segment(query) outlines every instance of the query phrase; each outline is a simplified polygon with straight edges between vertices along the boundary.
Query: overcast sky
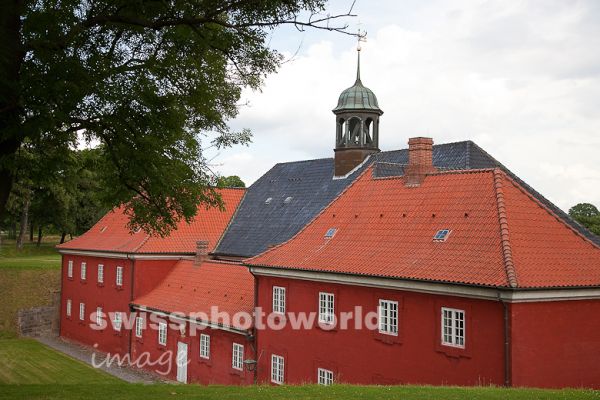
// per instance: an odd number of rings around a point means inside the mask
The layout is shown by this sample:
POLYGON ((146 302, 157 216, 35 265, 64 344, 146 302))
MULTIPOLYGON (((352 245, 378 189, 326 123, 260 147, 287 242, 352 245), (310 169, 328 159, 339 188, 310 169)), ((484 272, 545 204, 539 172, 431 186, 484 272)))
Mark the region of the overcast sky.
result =
MULTIPOLYGON (((471 139, 564 210, 579 202, 591 202, 600 207, 600 0, 463 1, 453 0, 358 0, 354 10, 358 17, 349 21, 351 31, 360 27, 368 32, 367 42, 363 44, 361 74, 363 83, 374 91, 384 112, 380 122, 380 146, 382 150, 405 148, 409 136, 430 136, 437 144, 471 139)), ((272 35, 271 44, 289 58, 299 49, 298 54, 282 66, 278 73, 268 77, 262 92, 245 91, 242 100, 250 103, 231 124, 234 129, 250 128, 255 136, 251 145, 220 152, 215 159, 216 169, 224 175, 238 175, 249 185, 278 162, 333 156, 335 121, 332 111, 341 91, 354 83, 356 68, 356 43, 353 37, 322 31, 300 33, 292 29, 279 29, 272 35)), ((331 12, 341 11, 352 2, 339 0, 329 3, 331 12)))

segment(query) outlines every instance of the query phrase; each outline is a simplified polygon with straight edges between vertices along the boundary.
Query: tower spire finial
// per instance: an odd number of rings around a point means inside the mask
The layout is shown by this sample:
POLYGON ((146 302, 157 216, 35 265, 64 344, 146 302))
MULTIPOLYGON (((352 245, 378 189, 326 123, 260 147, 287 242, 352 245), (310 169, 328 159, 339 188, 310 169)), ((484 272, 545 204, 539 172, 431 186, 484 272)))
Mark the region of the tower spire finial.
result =
POLYGON ((356 83, 361 83, 360 74, 360 60, 361 46, 361 42, 366 42, 366 31, 361 31, 359 28, 357 36, 358 43, 357 44, 357 72, 356 83))

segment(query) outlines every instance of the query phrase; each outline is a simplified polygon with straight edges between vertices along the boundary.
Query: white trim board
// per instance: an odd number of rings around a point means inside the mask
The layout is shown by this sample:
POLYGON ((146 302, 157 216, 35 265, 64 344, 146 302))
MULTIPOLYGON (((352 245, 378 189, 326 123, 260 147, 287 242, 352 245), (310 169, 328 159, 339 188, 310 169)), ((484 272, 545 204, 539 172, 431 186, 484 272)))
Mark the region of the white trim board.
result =
POLYGON ((600 299, 600 288, 586 288, 506 290, 499 288, 493 288, 461 285, 445 283, 416 281, 390 278, 384 278, 365 276, 287 269, 279 269, 250 266, 250 272, 255 275, 286 278, 302 280, 380 288, 386 289, 403 290, 424 293, 481 299, 496 301, 501 300, 512 303, 527 302, 576 300, 600 299))
POLYGON ((218 330, 222 330, 241 335, 248 337, 252 336, 249 332, 230 327, 212 323, 207 321, 197 320, 186 317, 176 314, 167 313, 142 306, 132 304, 131 307, 140 311, 155 314, 167 318, 180 321, 189 322, 218 330))
POLYGON ((154 260, 165 260, 194 259, 194 254, 189 253, 155 254, 148 253, 144 254, 128 253, 86 250, 80 250, 58 249, 58 252, 63 255, 73 255, 94 257, 107 258, 127 259, 154 260))

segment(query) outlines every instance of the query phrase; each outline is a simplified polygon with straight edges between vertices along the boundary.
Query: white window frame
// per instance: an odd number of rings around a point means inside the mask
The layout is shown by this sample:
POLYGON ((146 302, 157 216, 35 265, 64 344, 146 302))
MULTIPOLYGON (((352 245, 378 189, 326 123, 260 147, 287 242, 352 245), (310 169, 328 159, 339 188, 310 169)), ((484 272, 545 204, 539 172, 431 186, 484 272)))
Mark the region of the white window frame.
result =
POLYGON ((115 282, 117 287, 121 287, 123 284, 123 267, 121 266, 117 266, 116 269, 116 278, 115 282))
POLYGON ((96 312, 96 325, 98 326, 102 326, 103 316, 103 311, 102 307, 97 307, 96 312))
POLYGON ((385 334, 387 335, 398 336, 398 325, 399 307, 399 303, 395 301, 383 299, 379 299, 378 316, 379 314, 379 333, 385 334))
POLYGON ((85 303, 81 302, 79 304, 79 319, 83 321, 84 319, 85 321, 85 303))
POLYGON ((286 308, 286 288, 279 286, 273 286, 272 297, 272 308, 274 313, 279 314, 285 314, 286 308))
POLYGON ((200 347, 200 357, 204 359, 210 359, 210 339, 211 339, 210 335, 202 333, 200 336, 199 349, 200 347))
POLYGON ((102 264, 98 264, 97 275, 97 282, 100 283, 104 283, 104 265, 102 264))
POLYGON ((334 380, 334 375, 333 371, 321 368, 318 368, 317 375, 317 381, 319 385, 329 386, 329 385, 333 384, 334 380))
POLYGON ((66 315, 67 317, 71 317, 72 309, 72 301, 71 299, 67 299, 66 302, 66 315))
POLYGON ((319 292, 319 322, 327 324, 335 324, 335 296, 333 293, 323 292, 319 292))
POLYGON ((113 313, 113 326, 116 331, 121 331, 122 325, 122 313, 119 311, 113 313))
POLYGON ((244 351, 244 346, 240 344, 236 343, 233 343, 232 350, 232 368, 236 370, 243 371, 244 351))
POLYGON ((164 322, 159 322, 158 327, 158 344, 161 345, 165 346, 167 343, 167 324, 164 322))
POLYGON ((136 319, 135 336, 139 338, 142 338, 143 332, 143 326, 144 320, 143 322, 143 317, 139 316, 137 316, 136 319))
POLYGON ((80 276, 81 280, 86 280, 87 276, 87 263, 85 262, 81 262, 80 269, 80 276))
POLYGON ((284 383, 285 361, 284 357, 276 354, 272 354, 271 359, 271 382, 280 385, 284 383))
POLYGON ((67 277, 69 278, 73 278, 73 260, 69 260, 68 262, 67 273, 67 277))
POLYGON ((442 345, 459 348, 465 348, 466 338, 466 314, 465 310, 443 307, 441 309, 441 341, 442 345))

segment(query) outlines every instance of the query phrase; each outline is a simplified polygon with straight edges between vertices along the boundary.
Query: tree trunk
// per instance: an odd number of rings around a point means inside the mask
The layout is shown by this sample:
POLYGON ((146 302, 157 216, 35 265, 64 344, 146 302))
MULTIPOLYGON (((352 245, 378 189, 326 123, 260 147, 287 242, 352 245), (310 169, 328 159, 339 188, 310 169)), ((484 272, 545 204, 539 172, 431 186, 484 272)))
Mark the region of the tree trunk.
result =
POLYGON ((40 224, 38 227, 37 248, 38 247, 40 247, 42 239, 42 227, 40 224))
POLYGON ((65 240, 67 234, 66 232, 62 232, 60 242, 60 244, 62 244, 66 241, 65 240))
POLYGON ((26 231, 28 225, 28 221, 30 201, 30 194, 26 192, 23 202, 23 209, 21 215, 19 234, 17 240, 16 245, 18 250, 21 250, 23 247, 26 231))
POLYGON ((10 227, 9 232, 9 239, 16 239, 16 221, 13 220, 10 227))
POLYGON ((14 182, 14 166, 15 156, 23 140, 23 131, 21 125, 23 110, 20 104, 20 78, 19 74, 25 54, 21 42, 21 16, 23 9, 23 0, 1 0, 0 5, 0 130, 1 134, 0 139, 0 219, 4 216, 8 199, 14 182))
POLYGON ((33 242, 34 238, 34 226, 33 221, 32 221, 29 226, 29 242, 33 242))

